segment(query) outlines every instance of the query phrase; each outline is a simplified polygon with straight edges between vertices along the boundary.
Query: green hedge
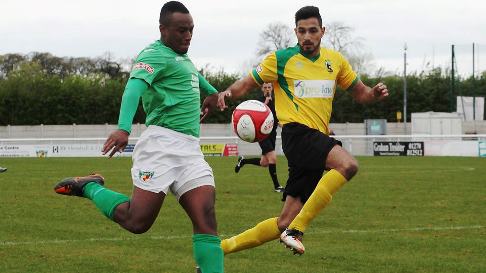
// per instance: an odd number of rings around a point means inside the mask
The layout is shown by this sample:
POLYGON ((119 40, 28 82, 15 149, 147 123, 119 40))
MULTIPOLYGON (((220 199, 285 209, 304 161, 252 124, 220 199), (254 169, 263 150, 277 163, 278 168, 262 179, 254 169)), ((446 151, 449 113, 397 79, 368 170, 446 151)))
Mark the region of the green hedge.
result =
MULTIPOLYGON (((122 95, 129 74, 118 69, 122 65, 106 61, 99 61, 59 58, 43 53, 44 55, 25 56, 12 54, 0 56, 0 125, 75 124, 116 124, 122 95), (41 57, 57 61, 55 68, 52 62, 37 60, 41 57)), ((432 111, 449 112, 451 104, 455 108, 455 95, 472 96, 486 96, 486 79, 485 72, 477 79, 457 79, 455 83, 455 93, 451 100, 450 91, 451 81, 448 74, 438 68, 426 73, 412 75, 407 78, 408 94, 408 120, 410 120, 410 113, 432 111)), ((362 81, 371 86, 382 80, 390 90, 390 97, 382 102, 370 105, 362 105, 355 103, 346 91, 337 90, 334 102, 331 121, 336 123, 351 122, 360 122, 369 118, 384 118, 390 121, 396 121, 396 111, 403 111, 403 79, 399 76, 390 76, 379 79, 363 76, 362 81)), ((213 86, 222 91, 239 78, 238 75, 221 72, 202 72, 213 86)), ((231 111, 217 112, 207 117, 205 123, 226 123, 230 121, 231 111)), ((241 101, 254 98, 260 94, 256 91, 237 101, 229 103, 229 111, 241 101)), ((140 106, 133 122, 144 123, 144 114, 140 106)))

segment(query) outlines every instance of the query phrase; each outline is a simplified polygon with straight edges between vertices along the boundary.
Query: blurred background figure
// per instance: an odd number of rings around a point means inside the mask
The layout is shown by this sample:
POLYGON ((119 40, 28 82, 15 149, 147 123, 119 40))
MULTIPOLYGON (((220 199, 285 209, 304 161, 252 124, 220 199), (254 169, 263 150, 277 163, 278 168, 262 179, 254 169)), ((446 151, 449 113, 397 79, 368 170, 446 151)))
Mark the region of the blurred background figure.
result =
POLYGON ((262 95, 259 100, 267 105, 271 110, 274 117, 274 126, 269 136, 264 140, 258 143, 262 151, 262 154, 260 158, 245 158, 241 155, 238 159, 237 165, 235 167, 235 172, 238 173, 242 167, 246 164, 250 164, 263 167, 268 167, 269 174, 272 180, 275 192, 283 192, 284 188, 280 186, 277 175, 276 166, 277 156, 275 151, 276 139, 277 134, 276 130, 278 126, 278 120, 276 116, 275 107, 273 96, 273 87, 271 83, 265 83, 261 85, 262 95))

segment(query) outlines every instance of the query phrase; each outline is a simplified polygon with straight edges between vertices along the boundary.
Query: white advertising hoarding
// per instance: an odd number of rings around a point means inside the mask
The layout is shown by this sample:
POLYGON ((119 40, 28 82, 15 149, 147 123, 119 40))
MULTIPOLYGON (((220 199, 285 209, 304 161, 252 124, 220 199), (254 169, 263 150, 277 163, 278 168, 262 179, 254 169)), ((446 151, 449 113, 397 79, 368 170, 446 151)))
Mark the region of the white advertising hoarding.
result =
POLYGON ((101 144, 42 144, 38 145, 32 144, 5 144, 0 146, 0 157, 92 157, 101 156, 101 152, 102 146, 101 144))

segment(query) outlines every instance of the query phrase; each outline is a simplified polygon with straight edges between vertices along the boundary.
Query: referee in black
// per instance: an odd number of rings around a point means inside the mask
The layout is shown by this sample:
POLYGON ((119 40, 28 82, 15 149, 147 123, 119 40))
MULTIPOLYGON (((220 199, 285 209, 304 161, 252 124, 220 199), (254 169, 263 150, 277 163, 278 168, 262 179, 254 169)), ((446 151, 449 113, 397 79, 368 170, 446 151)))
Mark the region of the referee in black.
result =
POLYGON ((259 158, 244 158, 243 156, 239 156, 238 161, 235 167, 235 172, 238 173, 242 167, 246 164, 250 164, 263 167, 268 167, 269 173, 272 180, 275 192, 283 192, 284 189, 279 183, 276 170, 276 164, 277 158, 275 149, 276 143, 276 137, 277 135, 276 130, 278 126, 278 121, 276 115, 274 102, 273 95, 273 87, 271 83, 265 83, 261 86, 262 96, 258 99, 267 105, 271 110, 274 117, 274 126, 269 136, 265 139, 259 142, 258 143, 262 151, 262 156, 259 158))

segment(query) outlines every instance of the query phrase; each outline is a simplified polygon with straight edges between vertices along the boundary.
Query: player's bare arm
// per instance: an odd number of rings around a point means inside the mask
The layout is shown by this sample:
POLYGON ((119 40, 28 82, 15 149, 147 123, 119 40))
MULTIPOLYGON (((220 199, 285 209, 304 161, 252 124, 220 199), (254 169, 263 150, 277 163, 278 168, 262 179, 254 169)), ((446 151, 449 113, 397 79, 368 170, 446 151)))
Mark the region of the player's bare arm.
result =
POLYGON ((372 88, 366 85, 362 81, 358 81, 358 83, 353 87, 352 91, 352 95, 355 100, 360 103, 365 104, 383 100, 389 95, 389 93, 386 85, 381 82, 377 84, 372 88))
POLYGON ((224 91, 218 94, 218 98, 217 107, 222 111, 228 107, 225 103, 225 98, 227 97, 238 98, 244 95, 251 90, 257 87, 258 86, 254 79, 250 76, 246 76, 246 77, 239 80, 234 83, 224 91))

